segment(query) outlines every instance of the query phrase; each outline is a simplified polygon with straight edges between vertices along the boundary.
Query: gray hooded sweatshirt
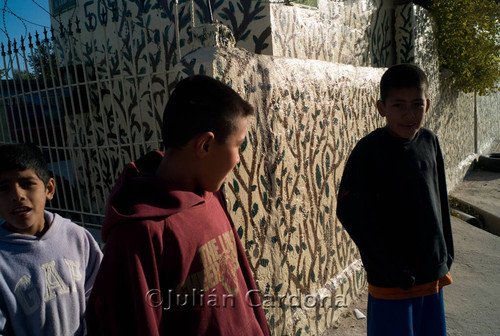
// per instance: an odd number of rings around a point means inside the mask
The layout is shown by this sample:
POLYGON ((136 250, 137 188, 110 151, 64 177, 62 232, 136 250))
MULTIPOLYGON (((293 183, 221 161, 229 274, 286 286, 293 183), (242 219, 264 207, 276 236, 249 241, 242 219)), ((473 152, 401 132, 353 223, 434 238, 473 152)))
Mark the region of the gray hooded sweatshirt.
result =
POLYGON ((58 215, 45 211, 45 220, 49 224, 49 228, 42 237, 14 233, 0 226, 0 335, 82 335, 84 331, 84 315, 87 301, 102 258, 102 253, 97 243, 87 230, 58 215))

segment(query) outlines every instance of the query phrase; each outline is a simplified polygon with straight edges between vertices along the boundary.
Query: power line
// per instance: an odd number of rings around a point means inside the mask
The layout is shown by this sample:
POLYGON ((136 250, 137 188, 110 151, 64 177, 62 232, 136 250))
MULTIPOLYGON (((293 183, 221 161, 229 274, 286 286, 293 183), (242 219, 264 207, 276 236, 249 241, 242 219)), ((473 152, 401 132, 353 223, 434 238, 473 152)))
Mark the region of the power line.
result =
MULTIPOLYGON (((27 24, 33 25, 38 27, 47 28, 51 28, 41 24, 37 23, 24 18, 19 15, 13 11, 8 5, 8 0, 4 0, 3 5, 1 9, 2 13, 2 17, 3 29, 0 29, 1 32, 4 33, 8 40, 10 40, 10 38, 7 26, 6 19, 6 13, 11 15, 18 20, 19 20, 24 27, 24 36, 28 35, 28 28, 27 24)), ((36 5, 48 13, 46 9, 34 0, 32 0, 36 5)))
MULTIPOLYGON (((52 18, 62 25, 62 23, 60 19, 54 16, 46 9, 36 1, 35 0, 31 0, 32 2, 44 11, 52 18)), ((73 10, 73 14, 71 19, 73 18, 75 11, 76 10, 73 10)))
POLYGON ((41 5, 36 1, 34 0, 32 0, 32 2, 44 11, 50 15, 51 15, 49 11, 48 11, 41 5))
POLYGON ((37 26, 43 28, 50 28, 49 26, 45 26, 45 25, 34 22, 21 17, 15 13, 9 8, 5 10, 7 13, 11 14, 24 23, 29 23, 29 24, 37 26))
POLYGON ((3 24, 4 30, 1 30, 4 32, 8 39, 10 39, 10 38, 7 32, 7 28, 5 18, 5 8, 7 8, 7 1, 9 0, 4 0, 4 4, 2 10, 2 14, 3 24))

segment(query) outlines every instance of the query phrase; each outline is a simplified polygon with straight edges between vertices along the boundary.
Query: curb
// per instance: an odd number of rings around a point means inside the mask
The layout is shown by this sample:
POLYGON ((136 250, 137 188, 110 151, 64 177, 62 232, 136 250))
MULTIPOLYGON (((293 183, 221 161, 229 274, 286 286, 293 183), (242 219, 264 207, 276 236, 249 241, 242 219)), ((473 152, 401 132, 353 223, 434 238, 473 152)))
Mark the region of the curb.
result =
POLYGON ((473 209, 481 217, 482 221, 471 215, 459 210, 457 212, 458 216, 455 216, 466 222, 491 233, 497 236, 500 236, 500 218, 493 214, 487 211, 468 202, 456 197, 453 197, 456 201, 468 207, 473 209), (461 219, 460 214, 461 213, 465 214, 465 218, 468 218, 469 220, 461 219), (478 222, 482 224, 482 226, 478 226, 470 222, 470 220, 476 224, 478 222))
POLYGON ((482 220, 477 217, 471 215, 456 208, 450 208, 450 214, 476 227, 487 231, 484 224, 482 220))
POLYGON ((479 167, 485 170, 495 172, 500 172, 500 153, 490 153, 492 154, 480 155, 477 162, 478 167, 479 167))

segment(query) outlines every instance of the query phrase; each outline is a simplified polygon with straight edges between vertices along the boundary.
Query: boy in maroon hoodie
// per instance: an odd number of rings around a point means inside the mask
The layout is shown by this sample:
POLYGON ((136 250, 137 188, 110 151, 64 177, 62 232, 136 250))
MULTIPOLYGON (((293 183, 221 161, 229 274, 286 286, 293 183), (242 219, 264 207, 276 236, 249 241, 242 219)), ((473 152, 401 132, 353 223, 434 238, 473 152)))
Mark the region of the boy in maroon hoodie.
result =
POLYGON ((197 75, 180 81, 168 101, 163 118, 163 140, 166 152, 152 152, 127 166, 109 197, 102 233, 106 245, 104 258, 89 301, 87 315, 89 335, 269 335, 269 331, 247 260, 219 189, 227 175, 239 161, 239 149, 246 136, 247 117, 253 114, 253 107, 228 86, 207 76, 197 75))

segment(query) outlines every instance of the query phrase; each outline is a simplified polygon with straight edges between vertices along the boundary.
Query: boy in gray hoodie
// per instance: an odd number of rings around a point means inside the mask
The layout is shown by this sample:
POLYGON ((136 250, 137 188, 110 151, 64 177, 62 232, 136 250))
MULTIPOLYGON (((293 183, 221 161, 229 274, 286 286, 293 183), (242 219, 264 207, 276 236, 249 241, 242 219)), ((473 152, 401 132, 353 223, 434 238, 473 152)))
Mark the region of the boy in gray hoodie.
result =
POLYGON ((103 255, 97 243, 88 231, 66 219, 45 210, 46 201, 53 199, 55 188, 55 181, 50 177, 47 165, 40 150, 36 146, 28 144, 11 144, 0 146, 0 216, 5 220, 0 225, 0 335, 84 335, 84 315, 88 298, 103 255))

